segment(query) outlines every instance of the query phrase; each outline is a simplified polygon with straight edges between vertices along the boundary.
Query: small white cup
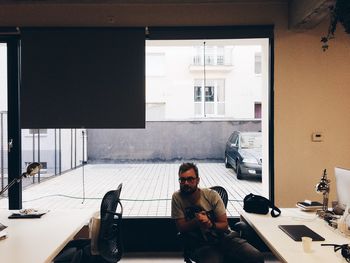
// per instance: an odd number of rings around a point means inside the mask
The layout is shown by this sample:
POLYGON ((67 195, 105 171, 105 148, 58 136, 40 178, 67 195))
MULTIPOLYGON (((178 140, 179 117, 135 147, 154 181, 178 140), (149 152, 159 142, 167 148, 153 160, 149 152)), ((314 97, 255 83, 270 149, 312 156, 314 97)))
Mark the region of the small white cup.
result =
POLYGON ((302 238, 302 243, 303 249, 305 253, 311 253, 312 251, 312 238, 308 237, 302 237, 301 240, 302 238))

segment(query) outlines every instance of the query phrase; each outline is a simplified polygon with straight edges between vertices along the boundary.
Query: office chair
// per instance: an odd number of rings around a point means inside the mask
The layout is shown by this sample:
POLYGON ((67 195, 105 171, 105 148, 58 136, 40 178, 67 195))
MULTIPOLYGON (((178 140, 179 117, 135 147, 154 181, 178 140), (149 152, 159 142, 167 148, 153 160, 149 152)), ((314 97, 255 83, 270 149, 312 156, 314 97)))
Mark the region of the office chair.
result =
POLYGON ((83 249, 78 248, 73 246, 70 246, 70 242, 59 255, 55 258, 53 262, 56 263, 81 263, 82 261, 83 253, 83 249))
MULTIPOLYGON (((191 257, 192 251, 193 253, 191 246, 190 248, 189 243, 186 239, 186 236, 181 234, 182 233, 178 233, 180 240, 182 240, 184 248, 183 251, 184 262, 188 263, 192 263, 191 257)), ((217 192, 220 196, 224 204, 226 210, 228 202, 228 194, 225 188, 220 186, 214 186, 209 188, 217 192)))
POLYGON ((91 255, 91 239, 82 239, 72 240, 54 260, 54 263, 113 263, 118 262, 121 258, 123 253, 123 249, 121 227, 123 208, 119 198, 122 187, 121 183, 116 190, 109 191, 105 194, 101 203, 100 212, 100 225, 97 244, 99 255, 91 255), (120 213, 116 213, 118 204, 120 205, 120 213))
POLYGON ((228 194, 225 188, 220 186, 214 186, 209 188, 217 192, 220 196, 224 204, 226 210, 228 202, 228 194))
POLYGON ((73 257, 70 263, 80 263, 82 259, 83 254, 83 250, 80 249, 75 252, 73 257))
POLYGON ((100 230, 98 240, 98 249, 101 257, 107 262, 117 262, 121 259, 123 251, 121 236, 121 228, 123 208, 119 200, 122 184, 120 184, 116 191, 110 191, 105 195, 101 204, 100 215, 100 230), (119 203, 121 208, 121 213, 116 213, 117 207, 119 203))

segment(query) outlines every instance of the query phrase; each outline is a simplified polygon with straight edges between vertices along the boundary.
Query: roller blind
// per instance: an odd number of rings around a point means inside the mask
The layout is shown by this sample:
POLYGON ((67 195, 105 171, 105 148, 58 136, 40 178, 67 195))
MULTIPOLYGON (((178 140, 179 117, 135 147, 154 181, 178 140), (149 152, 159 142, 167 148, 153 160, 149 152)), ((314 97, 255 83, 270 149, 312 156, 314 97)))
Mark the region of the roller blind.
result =
POLYGON ((255 26, 213 26, 195 27, 191 26, 185 27, 148 27, 148 33, 149 31, 148 38, 151 40, 166 39, 170 40, 187 39, 230 39, 261 38, 273 38, 274 34, 274 25, 257 25, 255 26))
POLYGON ((21 28, 21 74, 20 93, 20 119, 22 128, 145 128, 145 39, 144 28, 21 28))

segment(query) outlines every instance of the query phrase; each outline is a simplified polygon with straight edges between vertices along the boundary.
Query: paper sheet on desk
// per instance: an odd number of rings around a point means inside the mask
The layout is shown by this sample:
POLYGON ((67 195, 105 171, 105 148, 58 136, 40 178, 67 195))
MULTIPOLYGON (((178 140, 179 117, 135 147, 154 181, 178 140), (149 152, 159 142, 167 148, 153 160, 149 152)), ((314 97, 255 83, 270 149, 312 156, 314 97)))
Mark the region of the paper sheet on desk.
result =
POLYGON ((43 215, 49 212, 49 210, 43 210, 29 209, 25 209, 23 210, 19 210, 13 213, 8 217, 9 219, 24 218, 39 218, 43 215))
POLYGON ((25 209, 19 210, 16 212, 15 212, 16 214, 25 215, 35 215, 44 214, 50 211, 48 210, 40 210, 31 208, 29 209, 25 209))

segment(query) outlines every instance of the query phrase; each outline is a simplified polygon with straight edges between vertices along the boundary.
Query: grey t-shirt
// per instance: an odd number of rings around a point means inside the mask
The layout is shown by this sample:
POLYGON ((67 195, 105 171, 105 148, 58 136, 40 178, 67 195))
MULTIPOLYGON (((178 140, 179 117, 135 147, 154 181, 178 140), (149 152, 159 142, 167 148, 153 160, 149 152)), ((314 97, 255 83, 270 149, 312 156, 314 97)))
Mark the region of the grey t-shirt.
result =
MULTIPOLYGON (((204 188, 200 190, 200 195, 196 203, 191 203, 186 196, 179 191, 175 192, 172 197, 172 211, 171 215, 173 219, 179 219, 183 218, 187 221, 193 219, 198 212, 205 211, 210 219, 215 221, 216 218, 226 213, 225 207, 221 198, 217 192, 210 189, 204 188)), ((219 238, 221 234, 216 231, 216 229, 204 229, 198 228, 190 231, 192 237, 195 241, 197 245, 201 244, 216 243, 219 238)))
POLYGON ((213 190, 206 188, 202 189, 198 189, 200 190, 200 196, 197 202, 193 204, 187 199, 185 195, 182 195, 180 191, 175 192, 172 197, 172 203, 171 218, 176 219, 185 218, 187 221, 193 218, 195 213, 202 211, 206 211, 206 212, 210 213, 216 218, 226 213, 225 207, 221 198, 217 192, 213 190))

